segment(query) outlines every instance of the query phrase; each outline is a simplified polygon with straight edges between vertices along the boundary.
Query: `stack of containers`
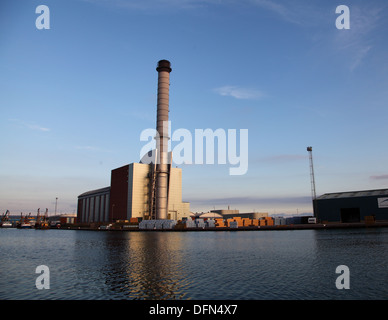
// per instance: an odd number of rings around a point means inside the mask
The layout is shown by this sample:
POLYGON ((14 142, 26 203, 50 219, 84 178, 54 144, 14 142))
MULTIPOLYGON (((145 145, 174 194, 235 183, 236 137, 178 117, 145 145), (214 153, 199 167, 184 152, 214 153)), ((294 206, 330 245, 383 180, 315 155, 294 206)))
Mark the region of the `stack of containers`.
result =
POLYGON ((164 228, 163 227, 164 220, 153 220, 155 221, 155 225, 154 229, 160 230, 164 228))
POLYGON ((177 223, 176 220, 144 220, 139 223, 139 229, 145 230, 144 229, 150 230, 157 229, 155 230, 169 229, 173 229, 177 223))
POLYGON ((139 223, 139 229, 154 229, 155 224, 155 220, 144 220, 139 223))
POLYGON ((187 229, 188 228, 195 228, 196 226, 196 224, 194 220, 186 220, 184 223, 187 229))
POLYGON ((243 223, 243 221, 241 217, 233 217, 234 221, 237 222, 238 226, 240 227, 244 226, 243 223))
POLYGON ((215 227, 215 220, 209 219, 206 221, 206 227, 213 228, 215 227))
POLYGON ((216 222, 216 227, 225 227, 225 223, 223 219, 216 218, 215 220, 216 222))
POLYGON ((255 226, 259 226, 259 220, 257 219, 252 219, 252 225, 255 226))
POLYGON ((227 219, 226 222, 226 226, 229 227, 230 227, 230 223, 235 221, 232 219, 227 219))
POLYGON ((229 226, 231 228, 238 228, 239 226, 238 221, 230 221, 229 226))
POLYGON ((154 229, 155 227, 155 220, 149 220, 148 222, 147 220, 146 229, 154 229))
POLYGON ((206 226, 205 221, 202 219, 197 219, 195 220, 196 224, 196 227, 199 228, 205 228, 206 226))
POLYGON ((162 220, 163 222, 162 228, 165 229, 173 229, 177 223, 177 221, 175 220, 162 220))
POLYGON ((269 226, 273 226, 274 225, 274 221, 272 217, 268 217, 264 218, 266 219, 266 225, 269 226))
POLYGON ((252 219, 248 218, 244 218, 242 219, 243 221, 243 226, 251 226, 252 224, 252 219))

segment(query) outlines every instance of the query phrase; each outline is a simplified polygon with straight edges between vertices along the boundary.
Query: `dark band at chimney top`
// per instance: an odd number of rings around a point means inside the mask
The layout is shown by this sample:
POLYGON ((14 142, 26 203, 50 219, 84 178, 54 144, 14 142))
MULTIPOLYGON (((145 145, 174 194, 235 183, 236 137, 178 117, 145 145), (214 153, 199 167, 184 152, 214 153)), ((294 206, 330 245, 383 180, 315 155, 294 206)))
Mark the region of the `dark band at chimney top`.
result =
POLYGON ((170 72, 172 71, 171 67, 171 63, 167 60, 160 60, 158 63, 158 65, 156 69, 158 72, 162 71, 166 71, 170 72))

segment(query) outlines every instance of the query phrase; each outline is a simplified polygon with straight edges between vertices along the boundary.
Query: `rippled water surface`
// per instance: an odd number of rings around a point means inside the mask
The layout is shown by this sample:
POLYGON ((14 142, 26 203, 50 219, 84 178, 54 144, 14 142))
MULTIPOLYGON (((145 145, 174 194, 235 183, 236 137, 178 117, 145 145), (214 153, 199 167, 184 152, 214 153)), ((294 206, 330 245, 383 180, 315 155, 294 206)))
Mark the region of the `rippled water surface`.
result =
POLYGON ((374 229, 273 231, 172 232, 134 232, 0 229, 0 299, 196 299, 373 299, 388 299, 388 228, 374 229), (50 289, 38 290, 34 283, 39 275, 35 271, 38 265, 47 265, 50 271, 50 289), (350 290, 337 290, 335 282, 340 275, 334 272, 339 265, 347 265, 350 271, 350 290))

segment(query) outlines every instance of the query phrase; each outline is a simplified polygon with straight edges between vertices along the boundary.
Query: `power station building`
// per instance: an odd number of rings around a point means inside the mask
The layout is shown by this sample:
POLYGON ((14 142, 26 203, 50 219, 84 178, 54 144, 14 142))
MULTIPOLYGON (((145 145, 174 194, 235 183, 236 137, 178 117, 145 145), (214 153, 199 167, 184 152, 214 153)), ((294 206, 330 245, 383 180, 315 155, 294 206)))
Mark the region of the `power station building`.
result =
POLYGON ((319 221, 351 223, 365 221, 369 217, 373 217, 376 221, 383 220, 388 220, 388 189, 381 189, 377 190, 355 191, 349 192, 327 193, 319 197, 315 200, 316 212, 319 221))
POLYGON ((169 60, 160 60, 156 69, 158 73, 157 118, 156 128, 157 132, 156 139, 156 149, 147 153, 139 163, 133 163, 111 170, 111 186, 86 192, 78 196, 77 220, 79 223, 112 222, 119 220, 129 220, 133 218, 166 220, 164 219, 180 220, 184 217, 190 217, 190 204, 182 201, 182 168, 172 168, 171 161, 173 155, 167 151, 168 141, 169 85, 169 75, 172 70, 169 60))
MULTIPOLYGON (((78 200, 77 221, 81 223, 106 222, 111 222, 119 220, 130 220, 131 218, 152 219, 151 170, 151 165, 139 163, 131 163, 111 171, 111 186, 105 188, 89 191, 79 195, 78 200)), ((180 220, 184 217, 190 217, 190 204, 187 202, 182 202, 182 168, 171 168, 169 176, 168 213, 167 219, 180 220)))

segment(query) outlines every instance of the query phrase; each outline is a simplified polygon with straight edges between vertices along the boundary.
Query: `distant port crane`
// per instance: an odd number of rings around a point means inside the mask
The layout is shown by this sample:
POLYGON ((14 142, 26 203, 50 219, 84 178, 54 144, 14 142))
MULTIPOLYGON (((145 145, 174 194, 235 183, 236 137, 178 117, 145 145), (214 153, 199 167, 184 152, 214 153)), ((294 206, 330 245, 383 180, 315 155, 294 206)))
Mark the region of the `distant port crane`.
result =
POLYGON ((306 148, 309 153, 310 171, 311 190, 313 204, 314 216, 317 217, 316 207, 315 202, 316 204, 316 191, 315 182, 314 171, 313 162, 312 151, 312 147, 310 146, 306 148))

